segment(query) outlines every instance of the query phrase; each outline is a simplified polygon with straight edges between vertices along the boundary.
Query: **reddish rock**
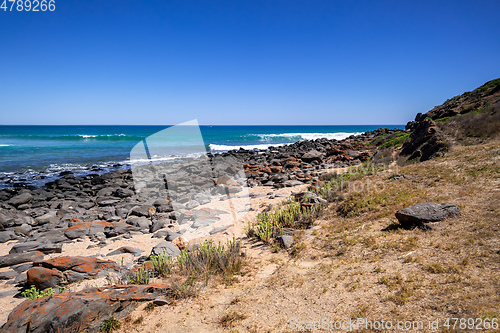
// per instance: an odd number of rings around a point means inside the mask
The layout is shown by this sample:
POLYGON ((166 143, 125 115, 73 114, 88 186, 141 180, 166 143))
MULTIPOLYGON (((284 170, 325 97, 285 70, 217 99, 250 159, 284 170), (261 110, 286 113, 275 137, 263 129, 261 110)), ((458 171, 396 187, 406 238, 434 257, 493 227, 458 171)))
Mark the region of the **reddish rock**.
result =
POLYGON ((99 259, 93 257, 73 256, 75 257, 67 256, 60 256, 52 259, 36 262, 35 261, 34 266, 39 266, 49 268, 54 268, 63 271, 71 270, 82 273, 85 273, 89 275, 93 275, 97 274, 100 270, 118 270, 119 268, 117 264, 113 261, 109 260, 105 260, 99 259))
POLYGON ((2 332, 23 333, 27 332, 34 333, 57 332, 77 332, 82 331, 97 332, 102 321, 112 316, 120 318, 125 316, 135 308, 138 302, 151 301, 159 297, 163 297, 171 291, 170 286, 159 284, 151 284, 147 285, 119 285, 107 288, 90 289, 79 292, 61 293, 31 301, 26 301, 17 306, 9 315, 8 319, 2 328, 2 332))
POLYGON ((33 267, 27 271, 27 280, 28 284, 33 285, 42 290, 51 287, 56 287, 62 282, 63 278, 63 274, 59 271, 54 269, 50 269, 42 267, 33 267))

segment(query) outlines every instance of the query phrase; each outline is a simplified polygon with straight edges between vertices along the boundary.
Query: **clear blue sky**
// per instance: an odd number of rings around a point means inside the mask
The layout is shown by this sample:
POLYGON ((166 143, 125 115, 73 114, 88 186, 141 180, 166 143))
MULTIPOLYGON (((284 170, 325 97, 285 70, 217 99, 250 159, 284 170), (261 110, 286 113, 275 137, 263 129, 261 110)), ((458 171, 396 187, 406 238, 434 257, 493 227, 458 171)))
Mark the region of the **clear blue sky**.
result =
POLYGON ((0 12, 0 124, 175 124, 195 118, 202 124, 339 124, 403 124, 447 99, 500 76, 500 0, 464 1, 380 1, 250 0, 204 1, 56 0, 56 10, 52 12, 0 12))

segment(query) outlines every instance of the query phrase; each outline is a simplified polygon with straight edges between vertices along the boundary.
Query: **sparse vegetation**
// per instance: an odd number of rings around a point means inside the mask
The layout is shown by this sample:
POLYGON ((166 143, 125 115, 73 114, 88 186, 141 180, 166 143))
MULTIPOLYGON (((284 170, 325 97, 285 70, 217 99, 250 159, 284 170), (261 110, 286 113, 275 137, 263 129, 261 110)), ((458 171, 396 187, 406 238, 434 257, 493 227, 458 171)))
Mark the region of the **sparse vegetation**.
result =
POLYGON ((120 328, 121 326, 120 322, 115 318, 113 317, 111 317, 106 319, 101 323, 100 327, 100 331, 102 332, 109 333, 114 331, 115 330, 120 328))

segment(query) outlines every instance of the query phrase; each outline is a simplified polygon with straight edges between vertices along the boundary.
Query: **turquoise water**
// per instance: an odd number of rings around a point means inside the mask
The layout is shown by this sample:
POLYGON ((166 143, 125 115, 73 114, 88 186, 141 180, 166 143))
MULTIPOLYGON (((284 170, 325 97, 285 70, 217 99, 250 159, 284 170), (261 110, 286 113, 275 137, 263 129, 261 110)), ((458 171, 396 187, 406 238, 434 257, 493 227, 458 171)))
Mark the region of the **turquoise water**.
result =
MULTIPOLYGON (((56 175, 62 171, 69 170, 83 173, 92 168, 108 169, 117 164, 128 164, 130 151, 133 147, 147 137, 168 127, 169 126, 0 126, 0 176, 10 176, 15 174, 17 178, 38 178, 42 172, 44 177, 56 175)), ((362 126, 355 125, 351 126, 199 126, 207 151, 218 152, 242 147, 246 149, 263 149, 272 145, 281 145, 303 140, 325 137, 331 139, 342 139, 349 136, 382 127, 397 128, 404 128, 404 126, 386 126, 382 125, 362 126)), ((181 156, 188 154, 190 143, 184 140, 174 141, 167 143, 176 149, 172 155, 181 156)))

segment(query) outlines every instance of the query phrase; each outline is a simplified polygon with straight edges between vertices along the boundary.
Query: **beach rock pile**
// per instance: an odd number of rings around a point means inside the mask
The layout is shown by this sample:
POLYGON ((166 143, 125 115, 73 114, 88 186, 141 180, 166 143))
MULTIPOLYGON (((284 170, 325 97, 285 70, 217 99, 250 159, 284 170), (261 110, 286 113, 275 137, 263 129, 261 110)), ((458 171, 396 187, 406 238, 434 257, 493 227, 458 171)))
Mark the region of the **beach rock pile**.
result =
POLYGON ((162 299, 169 296, 171 286, 156 284, 147 285, 117 285, 105 288, 90 289, 79 292, 66 292, 21 303, 11 312, 6 323, 2 328, 3 332, 21 333, 28 332, 36 333, 55 332, 77 332, 83 329, 87 332, 99 332, 102 321, 112 316, 116 318, 124 317, 137 306, 137 302, 152 301, 162 299))

